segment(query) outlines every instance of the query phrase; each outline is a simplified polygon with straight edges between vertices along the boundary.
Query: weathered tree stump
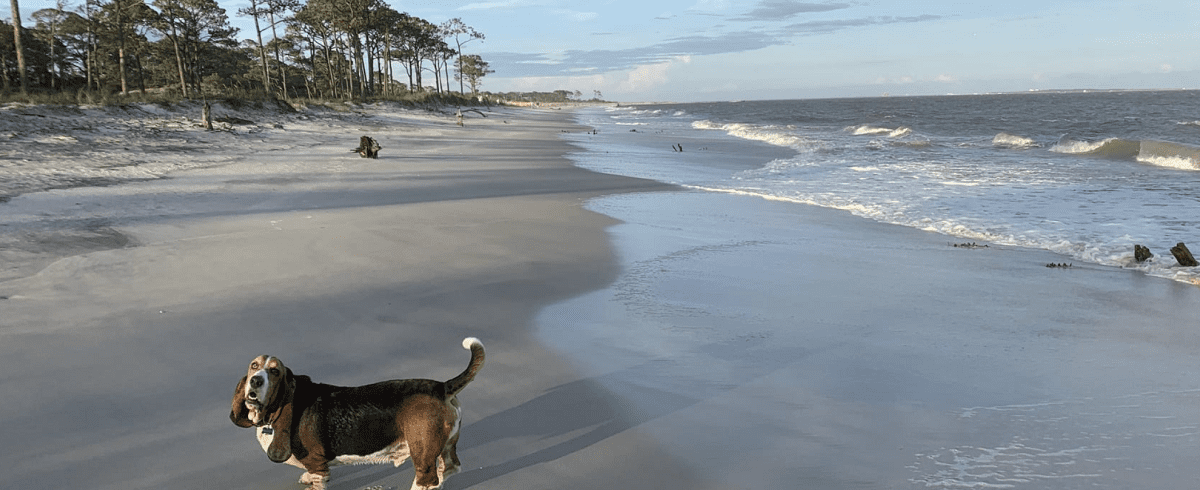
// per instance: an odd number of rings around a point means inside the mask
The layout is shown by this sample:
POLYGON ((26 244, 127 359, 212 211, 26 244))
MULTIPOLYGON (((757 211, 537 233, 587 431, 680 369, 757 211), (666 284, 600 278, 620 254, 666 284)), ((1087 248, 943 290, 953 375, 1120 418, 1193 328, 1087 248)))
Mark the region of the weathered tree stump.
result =
POLYGON ((1180 242, 1175 246, 1170 249, 1180 266, 1192 267, 1200 265, 1193 256, 1183 242, 1180 242))
POLYGON ((213 131, 211 109, 210 105, 206 100, 203 105, 202 114, 202 122, 206 130, 213 131))
POLYGON ((1147 247, 1140 245, 1134 244, 1134 257, 1137 263, 1141 263, 1153 257, 1153 255, 1147 247))
POLYGON ((373 139, 365 135, 360 138, 360 143, 359 147, 352 150, 351 151, 358 153, 364 158, 377 158, 378 154, 378 151, 382 149, 380 145, 373 139))

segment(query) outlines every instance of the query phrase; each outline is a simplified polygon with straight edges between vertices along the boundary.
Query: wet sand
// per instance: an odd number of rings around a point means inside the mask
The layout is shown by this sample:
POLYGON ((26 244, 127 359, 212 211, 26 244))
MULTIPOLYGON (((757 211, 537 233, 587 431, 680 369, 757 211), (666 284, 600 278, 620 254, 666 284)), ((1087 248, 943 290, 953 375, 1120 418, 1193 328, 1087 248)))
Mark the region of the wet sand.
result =
POLYGON ((1003 247, 957 248, 950 237, 861 219, 839 211, 736 195, 687 191, 613 196, 596 199, 588 207, 623 221, 611 229, 624 270, 611 287, 550 307, 538 317, 539 332, 603 384, 625 398, 624 407, 639 418, 638 430, 659 440, 670 455, 694 470, 702 481, 730 488, 1055 488, 1185 488, 1200 477, 1191 460, 1200 446, 1200 379, 1195 376, 1200 340, 1195 313, 1200 306, 1200 288, 1131 271, 1097 266, 1045 267, 1068 260, 1049 252, 1003 247))

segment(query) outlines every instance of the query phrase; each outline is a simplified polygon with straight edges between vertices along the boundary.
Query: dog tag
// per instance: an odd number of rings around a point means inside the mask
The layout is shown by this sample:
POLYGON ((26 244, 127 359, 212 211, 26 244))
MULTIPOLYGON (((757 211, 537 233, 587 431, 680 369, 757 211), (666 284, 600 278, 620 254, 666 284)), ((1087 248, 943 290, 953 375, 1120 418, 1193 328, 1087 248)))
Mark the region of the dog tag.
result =
POLYGON ((262 427, 262 434, 267 435, 273 435, 273 429, 271 426, 267 425, 262 427))

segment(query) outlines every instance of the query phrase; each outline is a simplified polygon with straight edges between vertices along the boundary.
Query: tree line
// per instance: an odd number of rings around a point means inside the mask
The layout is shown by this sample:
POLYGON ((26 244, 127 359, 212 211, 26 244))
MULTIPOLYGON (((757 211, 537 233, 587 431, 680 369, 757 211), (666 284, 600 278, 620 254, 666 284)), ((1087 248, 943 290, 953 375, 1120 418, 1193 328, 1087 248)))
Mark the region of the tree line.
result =
POLYGON ((438 24, 395 10, 381 0, 252 0, 236 14, 253 20, 253 39, 237 40, 238 29, 230 26, 228 14, 213 0, 85 0, 79 5, 57 0, 54 7, 32 12, 33 27, 22 26, 17 0, 12 0, 13 24, 0 22, 13 35, 0 35, 0 90, 9 93, 16 91, 63 92, 85 90, 112 93, 167 91, 189 98, 264 93, 283 98, 351 99, 423 92, 477 94, 482 77, 493 72, 479 55, 463 54, 464 45, 486 37, 457 18, 438 24))

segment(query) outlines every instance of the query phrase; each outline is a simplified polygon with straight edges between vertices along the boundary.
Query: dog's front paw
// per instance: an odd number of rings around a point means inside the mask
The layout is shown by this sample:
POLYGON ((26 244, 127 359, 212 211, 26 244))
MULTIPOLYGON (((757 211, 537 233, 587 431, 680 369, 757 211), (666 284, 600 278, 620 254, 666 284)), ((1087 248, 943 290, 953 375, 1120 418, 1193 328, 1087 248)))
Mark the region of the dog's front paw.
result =
POLYGON ((323 488, 325 483, 329 480, 329 477, 309 472, 305 472, 299 479, 299 483, 309 485, 314 485, 314 490, 318 484, 323 488))

